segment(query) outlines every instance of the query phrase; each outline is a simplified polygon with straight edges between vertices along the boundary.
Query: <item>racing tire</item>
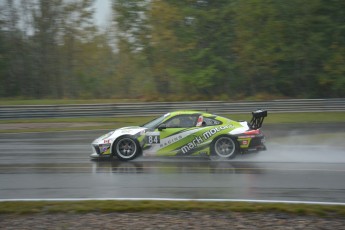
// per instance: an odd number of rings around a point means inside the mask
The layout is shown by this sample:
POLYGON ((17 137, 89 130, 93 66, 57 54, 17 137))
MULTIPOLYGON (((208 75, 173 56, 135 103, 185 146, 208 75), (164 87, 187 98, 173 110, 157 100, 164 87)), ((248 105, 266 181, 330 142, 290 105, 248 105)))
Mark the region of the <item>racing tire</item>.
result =
POLYGON ((124 161, 128 161, 133 159, 137 157, 140 153, 141 152, 139 142, 135 139, 129 136, 121 136, 123 137, 119 137, 116 141, 113 146, 113 156, 116 156, 119 160, 124 161))
POLYGON ((231 159, 235 158, 239 150, 239 146, 236 140, 230 136, 226 135, 222 135, 213 140, 211 144, 211 152, 210 159, 213 160, 218 160, 231 159))

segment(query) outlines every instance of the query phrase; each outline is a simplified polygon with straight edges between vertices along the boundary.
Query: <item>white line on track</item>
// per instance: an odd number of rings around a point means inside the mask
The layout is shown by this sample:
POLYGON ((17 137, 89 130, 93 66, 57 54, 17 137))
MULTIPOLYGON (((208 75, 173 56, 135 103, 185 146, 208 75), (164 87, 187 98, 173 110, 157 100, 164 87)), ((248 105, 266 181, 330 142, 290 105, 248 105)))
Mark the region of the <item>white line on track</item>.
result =
POLYGON ((328 202, 306 201, 298 201, 276 200, 262 200, 240 199, 191 199, 169 198, 50 198, 42 199, 36 198, 38 199, 0 199, 0 202, 27 202, 34 201, 32 202, 39 201, 179 201, 183 202, 186 201, 209 202, 237 202, 260 203, 265 203, 298 204, 321 205, 340 205, 345 206, 345 203, 339 202, 328 202))
MULTIPOLYGON (((3 169, 9 170, 12 169, 50 169, 75 169, 73 170, 82 169, 90 169, 90 167, 88 166, 1 166, 0 164, 0 170, 3 169)), ((290 171, 295 172, 293 171, 311 172, 315 171, 316 172, 345 172, 345 169, 323 169, 305 168, 307 169, 299 168, 264 168, 264 170, 279 171, 290 171)), ((256 167, 250 168, 251 167, 243 168, 231 168, 223 167, 221 168, 217 168, 217 170, 263 170, 263 168, 254 168, 256 167)), ((177 168, 173 166, 169 167, 165 167, 161 166, 163 167, 142 167, 142 169, 174 169, 177 168)), ((194 170, 207 170, 210 168, 206 167, 190 167, 191 171, 194 170)), ((117 169, 135 169, 135 167, 127 167, 123 166, 125 167, 117 167, 117 169)), ((101 166, 96 168, 100 169, 107 169, 110 167, 104 166, 101 166)), ((83 159, 81 158, 65 158, 68 159, 83 159)), ((45 158, 36 158, 39 159, 47 159, 45 158)), ((63 159, 61 158, 53 158, 56 159, 63 159)))

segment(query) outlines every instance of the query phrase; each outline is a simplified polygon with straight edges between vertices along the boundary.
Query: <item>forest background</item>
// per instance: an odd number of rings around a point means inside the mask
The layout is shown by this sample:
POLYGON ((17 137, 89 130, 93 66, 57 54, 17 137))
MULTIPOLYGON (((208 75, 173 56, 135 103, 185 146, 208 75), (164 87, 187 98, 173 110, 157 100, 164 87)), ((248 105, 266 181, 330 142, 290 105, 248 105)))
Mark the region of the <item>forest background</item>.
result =
POLYGON ((94 23, 94 0, 0 0, 0 98, 37 99, 129 99, 151 101, 215 100, 267 99, 278 98, 338 98, 345 97, 345 1, 339 0, 180 0, 112 0, 111 18, 105 28, 101 28, 94 23))

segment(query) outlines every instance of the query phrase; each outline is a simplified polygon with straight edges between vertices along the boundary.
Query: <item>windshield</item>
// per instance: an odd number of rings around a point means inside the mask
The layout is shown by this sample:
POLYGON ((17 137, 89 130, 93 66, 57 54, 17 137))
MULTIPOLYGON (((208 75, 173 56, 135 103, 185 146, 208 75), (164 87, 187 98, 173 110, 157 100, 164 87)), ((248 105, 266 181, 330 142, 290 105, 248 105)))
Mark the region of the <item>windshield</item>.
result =
POLYGON ((143 125, 140 126, 143 127, 150 129, 155 129, 166 117, 166 115, 164 115, 162 116, 157 118, 143 125))

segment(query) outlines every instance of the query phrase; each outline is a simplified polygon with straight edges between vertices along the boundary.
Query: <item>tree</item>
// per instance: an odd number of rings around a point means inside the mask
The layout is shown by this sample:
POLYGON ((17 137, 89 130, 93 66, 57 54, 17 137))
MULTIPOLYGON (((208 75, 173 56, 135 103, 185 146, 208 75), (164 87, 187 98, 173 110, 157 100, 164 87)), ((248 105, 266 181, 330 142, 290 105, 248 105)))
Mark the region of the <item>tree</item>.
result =
POLYGON ((29 1, 16 1, 6 0, 3 11, 6 13, 2 19, 4 23, 2 24, 1 33, 7 48, 4 54, 5 59, 8 60, 7 70, 3 72, 2 80, 8 83, 3 96, 14 96, 19 95, 28 96, 36 98, 43 98, 50 97, 54 98, 71 97, 78 97, 80 88, 79 80, 76 73, 78 62, 75 58, 80 51, 77 44, 87 43, 94 40, 97 32, 92 20, 93 16, 93 0, 71 1, 57 0, 49 1, 45 0, 29 1))
POLYGON ((343 27, 340 21, 343 17, 344 5, 341 1, 325 1, 319 0, 299 1, 295 0, 287 1, 278 1, 268 0, 264 1, 253 0, 249 1, 238 1, 236 5, 236 45, 235 50, 238 56, 236 63, 248 86, 246 94, 251 95, 264 92, 291 97, 328 97, 330 92, 323 94, 326 85, 334 85, 333 79, 338 75, 330 76, 329 71, 335 70, 338 74, 342 72, 339 61, 341 61, 341 47, 344 47, 343 39, 339 39, 339 27, 343 27), (333 48, 339 45, 338 50, 333 48))

